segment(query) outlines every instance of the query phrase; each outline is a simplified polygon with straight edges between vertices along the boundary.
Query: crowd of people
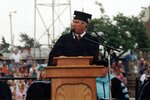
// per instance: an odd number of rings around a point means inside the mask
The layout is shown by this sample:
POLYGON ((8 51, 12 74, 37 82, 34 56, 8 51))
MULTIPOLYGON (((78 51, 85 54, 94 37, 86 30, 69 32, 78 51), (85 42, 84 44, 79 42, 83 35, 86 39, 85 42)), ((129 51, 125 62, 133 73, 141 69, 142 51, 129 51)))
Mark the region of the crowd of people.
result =
POLYGON ((2 79, 0 80, 6 82, 10 87, 12 95, 12 99, 15 100, 24 100, 25 96, 26 96, 26 92, 28 88, 38 76, 40 71, 37 69, 38 65, 39 64, 34 63, 33 65, 33 59, 31 53, 30 55, 30 51, 26 56, 25 62, 23 59, 22 61, 22 57, 20 53, 18 53, 18 50, 14 50, 14 51, 10 57, 9 60, 10 60, 9 62, 4 60, 3 58, 3 54, 1 52, 0 57, 0 78, 9 78, 9 80, 4 79, 4 80, 2 79), (15 80, 16 79, 10 79, 13 78, 19 78, 15 80), (25 79, 28 78, 30 79, 25 79))
MULTIPOLYGON (((21 78, 35 78, 39 77, 40 71, 42 69, 38 70, 38 68, 41 68, 37 65, 39 64, 33 64, 33 60, 32 56, 30 52, 26 55, 26 60, 23 61, 21 55, 17 52, 19 51, 15 50, 10 57, 10 61, 9 63, 4 60, 3 59, 3 54, 0 54, 0 78, 16 78, 14 77, 21 78)), ((35 81, 32 79, 25 79, 23 80, 7 80, 7 83, 10 87, 12 95, 13 100, 24 100, 25 97, 27 92, 28 87, 35 81)), ((127 77, 126 77, 128 73, 125 70, 125 66, 123 61, 121 60, 116 61, 114 60, 111 65, 111 74, 121 81, 122 82, 128 91, 127 87, 128 89, 127 81, 127 77)), ((140 82, 140 86, 149 78, 150 72, 150 62, 142 57, 141 57, 136 60, 136 63, 134 63, 138 70, 138 75, 140 82)), ((47 61, 44 65, 45 66, 47 65, 47 61)), ((132 70, 131 68, 130 70, 132 70)))
MULTIPOLYGON (((14 54, 20 54, 16 51, 14 51, 14 52, 10 57, 10 61, 9 65, 4 59, 3 61, 3 56, 1 53, 0 60, 1 65, 0 70, 0 77, 14 77, 29 78, 27 77, 37 78, 39 74, 41 69, 39 71, 38 68, 41 68, 37 65, 39 64, 33 64, 33 59, 31 53, 30 55, 30 51, 26 56, 26 60, 24 61, 20 59, 22 59, 20 55, 18 59, 19 59, 19 63, 18 61, 17 64, 12 56, 14 54)), ((25 80, 9 80, 8 79, 7 84, 9 84, 12 94, 12 96, 13 100, 23 100, 25 98, 28 87, 35 81, 32 79, 26 80, 28 79, 23 79, 25 80)), ((125 66, 123 61, 121 60, 116 61, 114 60, 111 65, 111 74, 121 81, 122 82, 128 91, 128 86, 127 75, 131 75, 125 71, 125 66)), ((138 72, 137 74, 139 78, 140 83, 140 87, 149 77, 150 73, 150 62, 142 57, 141 57, 136 60, 136 63, 134 63, 138 70, 138 72)), ((47 61, 44 65, 45 66, 47 65, 47 61)), ((131 69, 129 70, 134 70, 132 69, 131 69)), ((135 75, 135 73, 132 74, 135 75)))
MULTIPOLYGON (((4 59, 3 61, 3 56, 1 53, 1 58, 0 56, 2 63, 0 69, 0 77, 3 78, 16 78, 14 77, 21 78, 29 78, 27 77, 33 78, 37 78, 40 73, 41 68, 40 70, 40 68, 37 64, 33 64, 33 59, 31 53, 30 55, 30 51, 26 56, 26 60, 24 61, 23 61, 21 56, 16 49, 10 57, 10 61, 9 65, 4 59), (16 57, 15 57, 16 55, 20 55, 16 57), (16 62, 15 60, 16 58, 16 62)), ((7 80, 7 84, 9 84, 11 91, 12 95, 12 99, 15 100, 24 100, 24 99, 26 96, 27 91, 28 87, 35 81, 32 79, 25 79, 23 80, 7 80)), ((112 63, 112 67, 111 70, 113 75, 117 77, 120 81, 121 82, 123 82, 126 87, 127 85, 127 80, 124 68, 124 65, 122 61, 120 59, 120 61, 112 63)), ((48 64, 46 63, 45 63, 44 66, 48 64)))

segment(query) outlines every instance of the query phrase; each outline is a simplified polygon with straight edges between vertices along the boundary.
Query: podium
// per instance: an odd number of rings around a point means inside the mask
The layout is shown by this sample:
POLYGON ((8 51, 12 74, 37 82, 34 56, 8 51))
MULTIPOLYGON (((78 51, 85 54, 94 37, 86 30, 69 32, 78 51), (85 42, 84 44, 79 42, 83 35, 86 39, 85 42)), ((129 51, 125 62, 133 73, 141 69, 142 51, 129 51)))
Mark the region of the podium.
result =
POLYGON ((90 66, 92 62, 93 57, 89 56, 83 57, 84 56, 72 57, 61 56, 59 57, 54 57, 54 59, 53 63, 58 67, 64 67, 62 66, 69 67, 73 66, 77 67, 86 66, 90 66))
POLYGON ((101 68, 103 67, 99 67, 95 65, 90 65, 90 63, 92 59, 93 58, 88 56, 86 57, 58 57, 54 58, 55 63, 57 63, 57 66, 48 66, 44 68, 42 72, 42 76, 45 78, 50 78, 51 80, 51 100, 97 100, 96 87, 96 77, 102 76, 101 75, 101 68), (85 63, 82 63, 83 62, 85 63))

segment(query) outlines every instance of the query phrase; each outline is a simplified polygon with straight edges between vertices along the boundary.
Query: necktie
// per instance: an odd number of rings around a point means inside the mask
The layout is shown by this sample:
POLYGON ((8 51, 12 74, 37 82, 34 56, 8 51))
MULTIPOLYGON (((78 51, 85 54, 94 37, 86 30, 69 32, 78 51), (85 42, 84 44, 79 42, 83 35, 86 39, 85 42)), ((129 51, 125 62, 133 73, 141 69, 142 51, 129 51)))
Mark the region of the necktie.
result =
POLYGON ((78 35, 76 36, 78 41, 80 41, 81 37, 82 36, 78 35))

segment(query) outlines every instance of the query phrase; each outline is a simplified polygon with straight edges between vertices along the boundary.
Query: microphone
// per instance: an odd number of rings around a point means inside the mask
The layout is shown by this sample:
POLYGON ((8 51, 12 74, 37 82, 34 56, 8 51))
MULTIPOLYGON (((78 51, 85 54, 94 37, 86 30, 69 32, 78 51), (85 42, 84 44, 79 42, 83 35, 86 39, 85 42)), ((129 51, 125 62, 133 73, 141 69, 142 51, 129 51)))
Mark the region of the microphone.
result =
POLYGON ((92 42, 96 44, 101 45, 101 44, 95 41, 85 37, 82 39, 84 39, 88 41, 92 42))
POLYGON ((76 30, 72 29, 71 28, 70 33, 74 33, 75 31, 76 30))
MULTIPOLYGON (((111 49, 116 51, 121 52, 121 51, 113 47, 106 45, 102 45, 108 49, 111 49)), ((83 39, 87 40, 88 41, 92 42, 96 44, 101 45, 101 44, 95 41, 85 37, 83 39)))

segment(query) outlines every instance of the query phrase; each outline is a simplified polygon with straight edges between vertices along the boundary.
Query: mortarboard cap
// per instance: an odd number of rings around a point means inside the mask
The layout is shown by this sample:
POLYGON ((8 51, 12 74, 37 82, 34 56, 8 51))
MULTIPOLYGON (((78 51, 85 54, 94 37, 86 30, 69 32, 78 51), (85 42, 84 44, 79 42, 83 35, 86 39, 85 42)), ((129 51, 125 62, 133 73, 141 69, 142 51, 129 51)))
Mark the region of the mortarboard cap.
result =
POLYGON ((98 60, 96 63, 96 65, 103 65, 104 67, 108 67, 108 60, 106 59, 104 60, 98 60))
POLYGON ((74 11, 74 19, 81 20, 87 23, 89 23, 87 22, 91 19, 92 15, 90 14, 78 11, 74 11))

